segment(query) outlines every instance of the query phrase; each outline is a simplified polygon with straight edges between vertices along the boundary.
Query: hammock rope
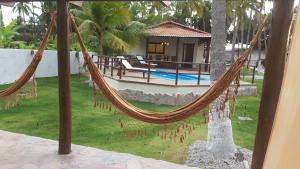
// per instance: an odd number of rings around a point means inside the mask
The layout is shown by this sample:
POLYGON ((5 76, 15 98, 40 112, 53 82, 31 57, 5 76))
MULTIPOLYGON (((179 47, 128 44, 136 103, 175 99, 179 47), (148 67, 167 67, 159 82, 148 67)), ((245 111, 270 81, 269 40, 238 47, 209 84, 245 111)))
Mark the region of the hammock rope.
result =
POLYGON ((233 80, 238 76, 241 69, 247 60, 252 50, 256 44, 266 24, 268 19, 266 17, 252 40, 248 49, 244 51, 241 55, 227 71, 201 96, 197 99, 191 103, 177 110, 172 111, 163 113, 147 111, 142 110, 136 107, 125 100, 112 88, 109 85, 106 81, 104 77, 93 61, 87 49, 84 44, 83 39, 81 35, 78 27, 72 14, 70 14, 70 19, 73 25, 76 34, 86 63, 91 76, 95 83, 102 92, 119 110, 123 112, 129 116, 142 121, 150 123, 162 124, 171 123, 183 120, 195 114, 201 110, 205 108, 223 93, 230 85, 233 80))
POLYGON ((29 65, 18 80, 13 84, 6 89, 0 91, 0 97, 7 97, 14 94, 15 93, 23 87, 33 76, 35 72, 37 67, 41 60, 49 38, 56 21, 56 14, 55 14, 51 17, 51 21, 49 25, 48 26, 46 34, 45 34, 43 39, 36 54, 34 56, 30 64, 29 65))

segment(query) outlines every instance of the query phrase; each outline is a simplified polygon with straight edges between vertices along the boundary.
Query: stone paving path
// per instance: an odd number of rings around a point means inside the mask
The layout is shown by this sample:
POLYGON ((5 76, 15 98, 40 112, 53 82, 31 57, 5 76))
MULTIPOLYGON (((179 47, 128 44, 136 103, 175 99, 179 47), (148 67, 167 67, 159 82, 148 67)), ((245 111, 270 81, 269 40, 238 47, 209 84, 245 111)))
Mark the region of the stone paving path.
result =
POLYGON ((72 145, 72 153, 69 155, 57 155, 58 142, 57 141, 13 133, 0 130, 0 169, 191 169, 193 168, 159 160, 141 157, 129 154, 112 152, 78 145, 72 145))

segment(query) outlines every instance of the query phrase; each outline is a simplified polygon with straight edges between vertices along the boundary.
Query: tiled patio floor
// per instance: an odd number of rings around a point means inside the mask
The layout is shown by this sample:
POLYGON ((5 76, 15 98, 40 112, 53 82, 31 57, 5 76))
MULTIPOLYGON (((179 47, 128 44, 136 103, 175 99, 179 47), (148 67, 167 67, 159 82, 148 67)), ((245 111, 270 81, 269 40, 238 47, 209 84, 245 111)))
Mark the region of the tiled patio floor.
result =
POLYGON ((78 145, 72 145, 72 153, 68 155, 57 155, 58 142, 56 141, 30 136, 8 132, 0 130, 0 169, 192 169, 189 167, 168 162, 141 157, 129 154, 112 152, 78 145))

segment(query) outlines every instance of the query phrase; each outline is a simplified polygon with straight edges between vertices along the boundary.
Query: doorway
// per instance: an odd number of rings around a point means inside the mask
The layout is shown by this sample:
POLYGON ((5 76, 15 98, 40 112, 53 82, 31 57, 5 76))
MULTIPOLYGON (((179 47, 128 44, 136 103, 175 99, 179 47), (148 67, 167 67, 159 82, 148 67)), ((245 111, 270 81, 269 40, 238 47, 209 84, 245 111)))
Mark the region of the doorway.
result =
MULTIPOLYGON (((187 62, 191 63, 193 62, 194 50, 194 45, 196 44, 190 44, 186 43, 184 44, 183 45, 183 55, 182 62, 187 62)), ((192 68, 192 64, 182 64, 182 67, 188 68, 192 68)))

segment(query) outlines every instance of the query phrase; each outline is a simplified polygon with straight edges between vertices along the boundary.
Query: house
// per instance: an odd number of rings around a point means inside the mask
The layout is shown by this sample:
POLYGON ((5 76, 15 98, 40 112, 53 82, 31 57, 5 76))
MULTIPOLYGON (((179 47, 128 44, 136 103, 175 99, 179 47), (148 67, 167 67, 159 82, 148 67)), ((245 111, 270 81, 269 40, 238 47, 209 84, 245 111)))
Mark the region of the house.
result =
MULTIPOLYGON (((131 49, 128 54, 133 55, 141 55, 148 59, 153 60, 159 60, 179 62, 202 63, 209 63, 209 49, 211 37, 211 34, 194 28, 171 21, 168 21, 163 23, 146 28, 145 33, 146 33, 146 37, 142 39, 140 43, 133 47, 131 49)), ((182 67, 192 67, 192 64, 183 64, 182 67)), ((194 64, 193 67, 197 67, 194 64)))

